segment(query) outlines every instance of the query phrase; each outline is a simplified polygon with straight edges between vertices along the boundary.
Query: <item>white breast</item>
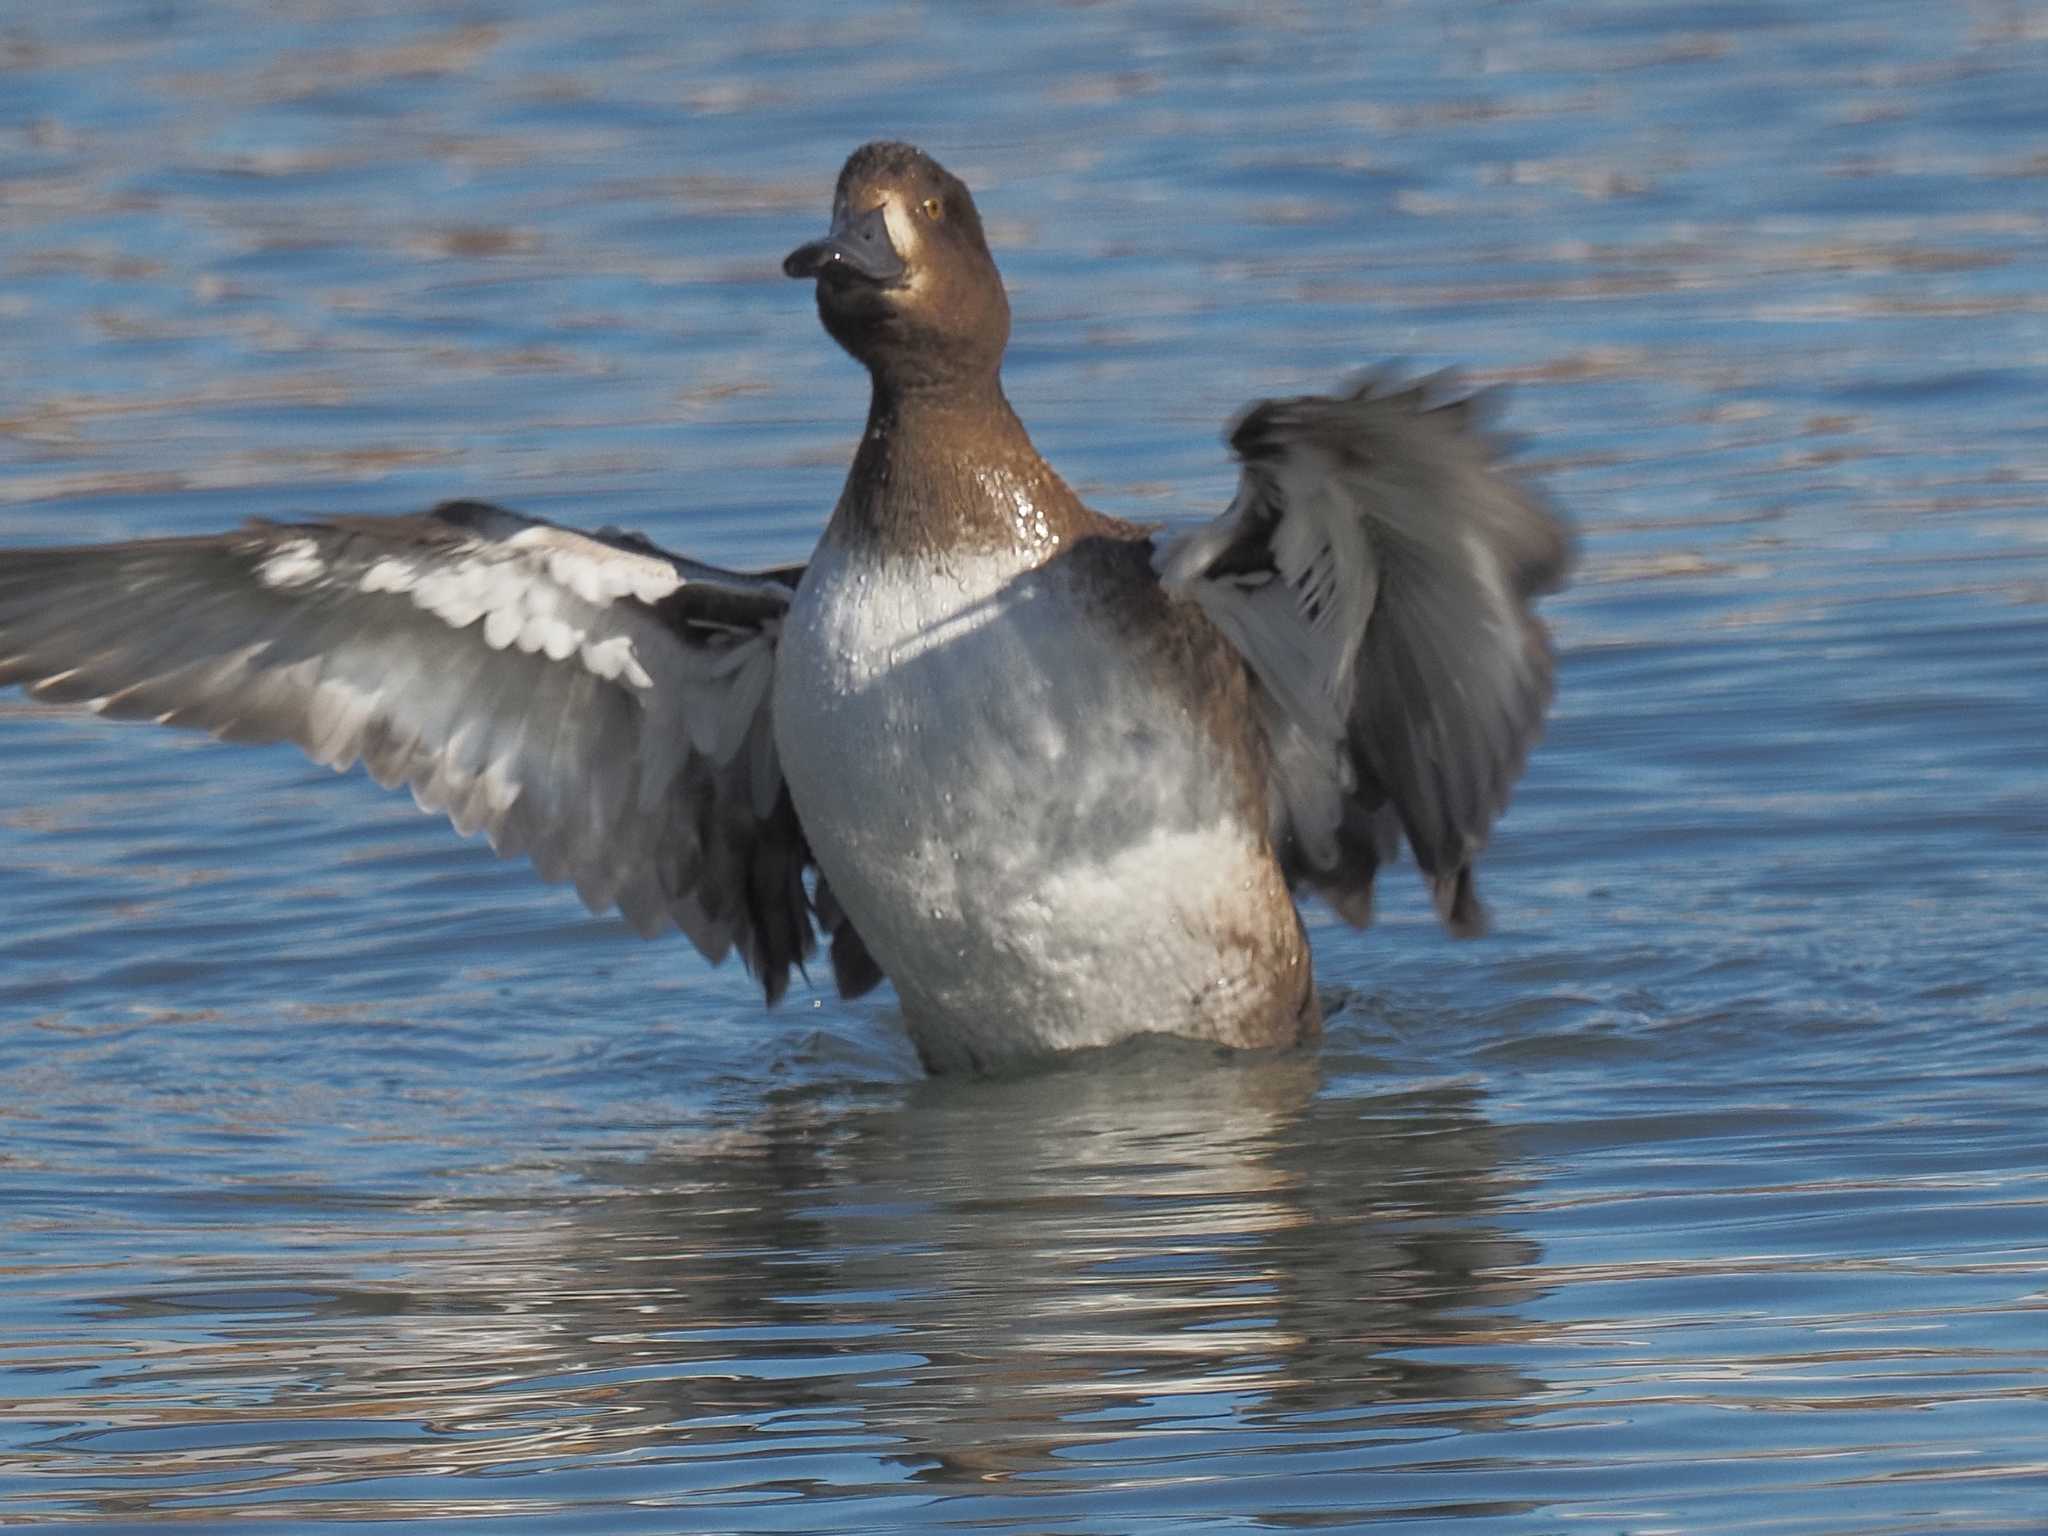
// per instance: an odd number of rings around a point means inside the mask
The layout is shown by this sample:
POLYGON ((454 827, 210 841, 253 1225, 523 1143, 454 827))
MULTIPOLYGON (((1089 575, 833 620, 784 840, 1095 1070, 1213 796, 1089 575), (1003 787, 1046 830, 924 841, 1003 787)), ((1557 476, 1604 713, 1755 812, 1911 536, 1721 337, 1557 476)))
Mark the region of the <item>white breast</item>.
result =
POLYGON ((1180 693, 1140 674, 1101 615, 1086 608, 1055 566, 1031 571, 1016 556, 868 562, 828 538, 807 571, 779 643, 774 720, 785 773, 820 869, 897 990, 928 1060, 973 1065, 1163 1031, 1241 1042, 1249 1014, 1270 1007, 1271 979, 1245 975, 1247 941, 1303 966, 1291 906, 1259 830, 1243 824, 1233 767, 1198 728, 1180 693))

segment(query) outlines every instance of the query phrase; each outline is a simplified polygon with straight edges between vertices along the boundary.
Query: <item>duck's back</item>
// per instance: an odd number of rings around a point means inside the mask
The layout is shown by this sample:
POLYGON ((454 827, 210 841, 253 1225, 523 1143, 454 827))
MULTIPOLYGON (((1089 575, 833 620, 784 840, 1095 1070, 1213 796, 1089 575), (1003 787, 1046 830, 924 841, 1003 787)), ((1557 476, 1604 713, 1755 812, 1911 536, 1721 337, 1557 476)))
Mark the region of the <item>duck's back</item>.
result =
POLYGON ((835 530, 808 568, 781 638, 775 708, 779 751, 810 845, 837 898, 896 987, 921 1050, 932 1066, 985 1066, 1157 1030, 1240 1045, 1289 1043, 1315 1024, 1309 962, 1294 906, 1268 846, 1257 748, 1217 717, 1243 719, 1241 672, 1197 614, 1168 606, 1150 576, 1145 546, 1110 536, 1077 540, 1040 565, 1023 550, 885 555, 835 530))

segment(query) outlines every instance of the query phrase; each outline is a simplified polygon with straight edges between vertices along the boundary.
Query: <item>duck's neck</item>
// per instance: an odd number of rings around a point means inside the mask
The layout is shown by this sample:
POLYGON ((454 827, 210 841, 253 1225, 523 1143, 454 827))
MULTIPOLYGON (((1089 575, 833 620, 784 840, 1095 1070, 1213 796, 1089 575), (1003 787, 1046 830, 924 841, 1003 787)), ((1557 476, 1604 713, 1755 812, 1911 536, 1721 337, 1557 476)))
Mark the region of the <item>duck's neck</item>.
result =
POLYGON ((1092 530, 1098 520, 1040 457, 993 375, 938 387, 903 388, 875 379, 866 428, 834 518, 841 535, 865 542, 892 556, 961 552, 1016 553, 1033 565, 1052 556, 1062 545, 1092 530))

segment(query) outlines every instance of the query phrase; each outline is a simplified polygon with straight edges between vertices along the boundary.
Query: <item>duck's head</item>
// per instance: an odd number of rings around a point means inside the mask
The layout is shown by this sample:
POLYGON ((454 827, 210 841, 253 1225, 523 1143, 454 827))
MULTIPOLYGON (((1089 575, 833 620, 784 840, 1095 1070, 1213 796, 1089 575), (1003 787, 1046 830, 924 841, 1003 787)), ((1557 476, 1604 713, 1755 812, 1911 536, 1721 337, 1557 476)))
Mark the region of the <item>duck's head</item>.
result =
POLYGON ((831 229, 825 237, 801 246, 784 260, 784 272, 794 278, 815 279, 818 310, 826 330, 884 384, 900 387, 945 386, 994 378, 1009 334, 1009 305, 968 187, 923 152, 907 144, 877 141, 855 151, 840 173, 834 197, 831 229))

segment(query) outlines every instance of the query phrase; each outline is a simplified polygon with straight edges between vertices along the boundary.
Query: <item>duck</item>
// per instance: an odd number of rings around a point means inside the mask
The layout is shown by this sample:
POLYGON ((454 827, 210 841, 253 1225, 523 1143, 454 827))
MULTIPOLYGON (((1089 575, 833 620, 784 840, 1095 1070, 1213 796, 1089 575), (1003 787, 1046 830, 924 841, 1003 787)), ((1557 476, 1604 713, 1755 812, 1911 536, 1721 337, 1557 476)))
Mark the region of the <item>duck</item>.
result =
POLYGON ((1533 605, 1565 582, 1575 543, 1566 520, 1508 462, 1488 393, 1381 371, 1331 393, 1256 402, 1227 431, 1240 482, 1226 510, 1175 532, 1092 510, 1039 454, 1001 386, 1010 304, 969 187, 914 145, 875 141, 843 163, 826 233, 789 253, 783 272, 812 286, 822 328, 869 373, 867 423, 815 552, 805 566, 738 572, 695 561, 621 529, 580 531, 483 501, 452 501, 418 514, 256 522, 216 535, 0 551, 0 680, 42 700, 209 732, 228 742, 293 742, 314 761, 410 790, 418 804, 649 936, 679 930, 712 963, 736 952, 772 1006, 822 945, 843 998, 892 983, 911 1042, 930 1072, 990 1072, 1159 1033, 1249 1051, 1313 1042, 1323 1022, 1301 903, 1317 899, 1354 927, 1371 920, 1376 873, 1406 846, 1452 936, 1485 929, 1473 868, 1539 735, 1556 686, 1553 644, 1533 605))

